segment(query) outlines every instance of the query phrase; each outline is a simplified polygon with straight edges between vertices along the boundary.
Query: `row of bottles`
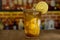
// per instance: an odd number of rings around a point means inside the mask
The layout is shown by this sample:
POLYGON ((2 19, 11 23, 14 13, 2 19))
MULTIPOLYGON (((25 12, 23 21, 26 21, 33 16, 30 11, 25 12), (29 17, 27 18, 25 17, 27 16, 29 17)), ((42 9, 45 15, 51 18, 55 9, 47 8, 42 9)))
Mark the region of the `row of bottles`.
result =
POLYGON ((37 1, 38 0, 2 0, 2 9, 5 10, 16 10, 25 9, 29 9, 33 7, 33 5, 35 5, 37 1))
POLYGON ((24 24, 23 26, 23 21, 24 20, 20 19, 18 21, 14 19, 15 20, 11 19, 5 19, 7 20, 0 19, 0 30, 23 30, 24 24))
MULTIPOLYGON (((46 1, 47 2, 49 6, 49 10, 60 10, 60 3, 58 2, 55 1, 57 0, 49 0, 51 1, 47 0, 2 0, 2 10, 19 10, 23 9, 21 10, 26 9, 30 9, 34 7, 36 7, 34 6, 38 3, 36 2, 42 1, 46 1)), ((0 3, 1 3, 1 2, 0 1, 0 3)))
POLYGON ((51 18, 46 18, 41 24, 41 29, 48 30, 54 30, 55 28, 55 21, 51 18))
MULTIPOLYGON (((0 30, 23 30, 24 28, 24 23, 22 19, 19 19, 19 22, 16 21, 6 20, 4 23, 3 20, 0 19, 0 30)), ((55 26, 55 22, 51 19, 50 20, 46 19, 44 22, 40 23, 38 23, 39 26, 42 31, 42 29, 47 30, 54 30, 56 25, 55 26)), ((34 26, 33 23, 32 26, 34 26)), ((31 26, 30 23, 29 25, 31 26)), ((40 21, 39 20, 39 22, 40 22, 40 21)))
POLYGON ((56 1, 58 0, 50 0, 50 3, 49 0, 46 0, 49 6, 49 11, 59 11, 60 9, 60 3, 58 2, 56 1))

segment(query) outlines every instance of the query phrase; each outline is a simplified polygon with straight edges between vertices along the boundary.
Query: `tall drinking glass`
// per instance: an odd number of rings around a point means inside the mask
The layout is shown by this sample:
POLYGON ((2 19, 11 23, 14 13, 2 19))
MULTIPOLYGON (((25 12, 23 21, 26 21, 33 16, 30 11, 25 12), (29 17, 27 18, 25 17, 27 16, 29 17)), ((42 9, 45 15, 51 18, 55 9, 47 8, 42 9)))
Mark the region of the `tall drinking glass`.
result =
POLYGON ((30 10, 25 10, 24 12, 25 16, 24 25, 25 31, 24 29, 26 36, 31 37, 35 37, 39 36, 40 32, 40 22, 37 20, 40 20, 40 15, 41 15, 38 11, 32 10, 28 9, 30 10))

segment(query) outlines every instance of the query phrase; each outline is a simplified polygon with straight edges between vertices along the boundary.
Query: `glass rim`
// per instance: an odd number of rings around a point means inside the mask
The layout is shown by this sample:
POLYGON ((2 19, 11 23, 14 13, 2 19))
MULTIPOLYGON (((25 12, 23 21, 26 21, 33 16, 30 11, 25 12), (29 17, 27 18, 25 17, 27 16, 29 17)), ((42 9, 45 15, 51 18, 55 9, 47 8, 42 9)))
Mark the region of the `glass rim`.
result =
POLYGON ((41 11, 37 11, 32 9, 26 9, 22 11, 25 12, 39 12, 41 11))

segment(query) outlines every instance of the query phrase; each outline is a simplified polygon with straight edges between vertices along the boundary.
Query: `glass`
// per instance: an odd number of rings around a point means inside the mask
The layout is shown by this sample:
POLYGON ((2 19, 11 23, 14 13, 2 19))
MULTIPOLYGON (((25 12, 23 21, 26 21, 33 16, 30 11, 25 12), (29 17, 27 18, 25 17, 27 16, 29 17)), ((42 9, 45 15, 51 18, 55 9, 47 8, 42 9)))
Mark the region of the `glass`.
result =
POLYGON ((24 30, 27 37, 38 37, 40 33, 40 25, 38 21, 39 19, 40 21, 40 16, 39 18, 40 14, 40 13, 36 11, 32 10, 28 9, 30 10, 25 10, 24 12, 25 16, 24 25, 25 30, 24 30), (39 15, 39 16, 38 17, 38 15, 39 15))

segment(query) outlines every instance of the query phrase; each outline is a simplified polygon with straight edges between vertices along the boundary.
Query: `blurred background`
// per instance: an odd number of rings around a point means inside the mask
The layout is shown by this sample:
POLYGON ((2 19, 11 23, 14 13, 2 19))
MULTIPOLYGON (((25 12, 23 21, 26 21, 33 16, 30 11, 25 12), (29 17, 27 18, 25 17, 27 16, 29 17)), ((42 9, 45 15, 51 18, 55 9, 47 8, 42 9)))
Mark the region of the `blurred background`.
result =
MULTIPOLYGON (((43 28, 44 30, 47 29, 45 30, 52 29, 50 30, 55 29, 60 29, 60 0, 0 0, 0 12, 1 10, 0 15, 0 24, 2 24, 1 28, 4 29, 8 30, 6 29, 10 30, 11 28, 13 30, 14 29, 18 30, 20 27, 18 26, 24 26, 23 23, 24 25, 24 15, 23 10, 26 9, 33 9, 38 2, 43 1, 47 2, 47 3, 49 7, 48 12, 46 14, 42 14, 41 17, 41 21, 40 19, 41 23, 41 25, 40 25, 42 30, 43 28), (21 23, 22 25, 20 25, 21 23), (15 11, 16 11, 16 12, 15 13, 15 11), (19 23, 20 23, 20 24, 19 25, 19 23), (2 28, 2 26, 3 26, 3 27, 2 28)), ((23 28, 24 27, 22 27, 22 28, 23 28)))
MULTIPOLYGON (((0 31, 0 40, 19 40, 20 39, 20 40, 30 40, 31 39, 31 40, 40 40, 41 39, 41 40, 60 40, 60 30, 57 29, 60 29, 60 0, 0 0, 0 29, 1 31, 0 31), (40 36, 38 38, 28 38, 29 39, 25 38, 26 36, 24 35, 24 32, 23 31, 17 31, 17 30, 24 30, 24 21, 25 21, 24 19, 25 19, 25 13, 22 11, 26 9, 34 9, 37 3, 41 1, 45 1, 48 4, 48 12, 45 14, 38 15, 40 19, 41 18, 41 20, 37 21, 40 22, 40 26, 39 26, 41 30, 40 36), (2 31, 3 30, 3 31, 2 31), (15 31, 14 31, 15 30, 15 31), (24 36, 25 36, 25 37, 24 36)), ((28 11, 26 13, 28 15, 29 13, 28 11)), ((29 18, 28 18, 29 19, 29 18)), ((38 24, 39 24, 39 23, 38 24)))

